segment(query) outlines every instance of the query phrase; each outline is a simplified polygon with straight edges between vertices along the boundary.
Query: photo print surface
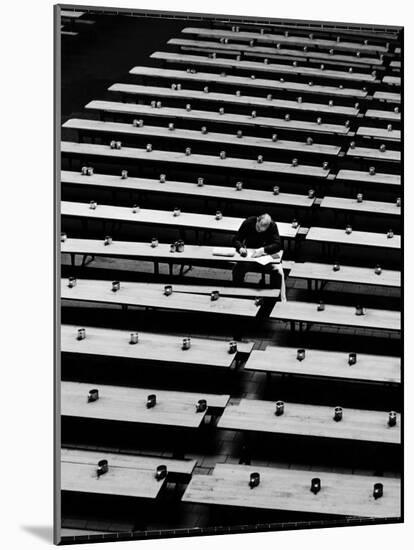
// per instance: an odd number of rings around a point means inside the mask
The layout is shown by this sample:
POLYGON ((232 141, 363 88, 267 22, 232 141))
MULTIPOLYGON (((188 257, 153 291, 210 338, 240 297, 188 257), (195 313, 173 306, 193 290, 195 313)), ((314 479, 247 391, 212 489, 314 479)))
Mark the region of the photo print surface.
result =
POLYGON ((403 27, 60 5, 55 8, 57 320, 56 419, 56 502, 55 541, 60 544, 402 522, 403 424, 401 315, 402 229, 401 135, 403 27))

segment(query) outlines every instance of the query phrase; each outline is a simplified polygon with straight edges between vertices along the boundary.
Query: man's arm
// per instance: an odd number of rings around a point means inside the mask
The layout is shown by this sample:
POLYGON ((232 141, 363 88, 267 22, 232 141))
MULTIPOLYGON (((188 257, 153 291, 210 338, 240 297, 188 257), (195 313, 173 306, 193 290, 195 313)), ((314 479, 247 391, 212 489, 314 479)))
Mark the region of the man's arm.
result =
POLYGON ((265 254, 273 255, 281 250, 281 241, 277 225, 276 223, 273 223, 271 227, 269 232, 270 234, 264 247, 265 254))
POLYGON ((247 218, 246 221, 245 219, 239 228, 239 229, 236 235, 234 236, 233 241, 233 245, 236 249, 238 253, 240 249, 240 248, 244 248, 245 244, 244 243, 247 235, 248 229, 248 223, 247 218))

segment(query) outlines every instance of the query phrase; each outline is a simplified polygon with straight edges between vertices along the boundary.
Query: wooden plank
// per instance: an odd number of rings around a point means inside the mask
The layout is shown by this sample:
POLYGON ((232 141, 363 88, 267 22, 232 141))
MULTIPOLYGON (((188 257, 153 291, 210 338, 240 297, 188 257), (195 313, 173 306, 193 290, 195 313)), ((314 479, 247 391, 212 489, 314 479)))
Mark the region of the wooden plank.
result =
POLYGON ((326 515, 330 514, 349 517, 358 517, 383 518, 400 517, 401 488, 399 479, 348 474, 339 474, 327 472, 279 469, 260 466, 250 466, 226 464, 217 464, 212 475, 194 475, 181 499, 185 502, 236 507, 306 512, 326 515), (382 483, 384 487, 384 496, 376 500, 372 497, 374 483, 382 483), (321 491, 315 496, 310 490, 312 477, 318 477, 321 481, 321 491), (260 476, 260 485, 251 491, 249 484, 251 472, 258 472, 260 476))
POLYGON ((270 79, 257 78, 229 75, 225 73, 217 74, 206 72, 199 72, 193 73, 182 70, 165 69, 156 67, 136 66, 129 71, 131 74, 143 77, 164 78, 171 80, 199 82, 245 87, 250 87, 268 90, 268 92, 277 91, 283 91, 305 93, 328 95, 334 97, 357 98, 364 99, 368 94, 367 90, 333 86, 319 85, 291 82, 282 82, 270 79))
POLYGON ((317 60, 334 63, 348 63, 354 66, 358 66, 358 64, 366 64, 374 66, 381 66, 383 63, 381 59, 376 57, 358 57, 354 55, 331 54, 319 51, 307 51, 291 49, 261 46, 251 46, 233 42, 225 44, 218 42, 199 40, 194 40, 178 38, 173 38, 166 42, 170 45, 184 46, 198 48, 207 48, 211 51, 222 51, 227 52, 235 49, 239 52, 246 52, 253 55, 257 53, 281 56, 295 57, 304 61, 317 60))
POLYGON ((78 143, 63 141, 61 144, 61 153, 76 155, 84 155, 88 157, 96 156, 105 158, 105 160, 112 159, 126 159, 144 161, 159 162, 193 166, 205 166, 221 170, 226 169, 236 170, 238 174, 243 170, 252 171, 257 173, 278 172, 298 176, 325 178, 329 175, 330 170, 308 165, 301 165, 293 166, 290 164, 263 160, 262 164, 254 160, 242 158, 230 157, 222 159, 218 156, 214 157, 210 155, 192 154, 188 156, 185 153, 165 151, 161 150, 154 150, 150 153, 144 149, 125 147, 119 150, 113 149, 106 145, 101 145, 86 143, 78 143))
POLYGON ((203 135, 200 131, 187 129, 175 128, 174 132, 165 127, 144 125, 143 127, 136 127, 126 123, 99 121, 83 119, 70 119, 63 124, 63 128, 67 128, 98 133, 112 133, 129 135, 134 136, 144 136, 162 138, 170 140, 181 140, 194 141, 204 143, 216 143, 218 152, 222 144, 227 144, 232 147, 240 145, 244 147, 266 149, 273 151, 285 150, 299 153, 338 156, 341 149, 339 146, 320 144, 315 144, 309 145, 305 142, 301 142, 289 140, 282 140, 272 141, 271 137, 265 138, 245 135, 240 138, 236 138, 235 134, 230 134, 214 132, 209 132, 203 135))
POLYGON ((359 202, 355 199, 336 197, 325 196, 320 203, 320 208, 328 208, 332 210, 338 210, 356 213, 370 213, 387 216, 401 216, 401 207, 398 207, 396 203, 392 203, 366 200, 364 198, 363 202, 359 202))
POLYGON ((148 284, 145 288, 141 283, 122 282, 120 291, 113 292, 111 282, 107 281, 82 279, 77 281, 75 288, 69 288, 65 280, 61 280, 61 298, 72 301, 113 304, 119 305, 156 308, 179 311, 186 311, 219 315, 223 314, 233 316, 254 318, 257 314, 259 307, 255 305, 254 300, 229 297, 222 297, 218 300, 211 301, 210 296, 187 293, 173 293, 167 297, 160 288, 161 285, 154 287, 148 284))
POLYGON ((368 109, 365 114, 365 117, 370 118, 382 120, 401 121, 401 113, 399 112, 397 113, 393 111, 383 110, 372 109, 368 109))
POLYGON ((182 89, 180 90, 162 87, 129 84, 115 83, 108 88, 109 91, 120 92, 130 94, 166 98, 171 99, 196 100, 224 103, 253 107, 260 106, 266 107, 299 111, 308 113, 309 112, 324 113, 338 115, 345 115, 351 117, 355 117, 359 112, 359 108, 339 105, 333 105, 303 101, 300 103, 297 101, 277 98, 267 99, 267 97, 262 97, 243 95, 237 96, 233 94, 213 92, 205 92, 202 90, 182 89))
POLYGON ((97 465, 72 462, 61 462, 61 491, 114 495, 140 498, 151 499, 156 499, 161 489, 165 483, 165 479, 157 481, 153 473, 147 470, 110 466, 109 471, 98 478, 96 473, 97 469, 97 465))
POLYGON ((375 443, 400 444, 400 430, 401 420, 398 414, 397 425, 393 427, 388 427, 388 413, 384 411, 375 411, 345 408, 343 410, 343 418, 339 423, 333 420, 334 407, 312 405, 297 403, 285 403, 284 414, 279 416, 275 416, 275 402, 251 399, 242 399, 239 404, 229 404, 225 409, 218 423, 218 428, 263 433, 284 434, 288 435, 370 442, 375 443))
POLYGON ((62 18, 77 19, 81 17, 85 14, 85 12, 79 11, 66 10, 62 10, 61 9, 60 14, 62 18))
POLYGON ((284 303, 280 302, 275 305, 270 315, 270 319, 309 323, 314 323, 322 325, 331 325, 349 327, 363 329, 369 329, 393 331, 400 331, 401 327, 400 320, 401 315, 399 311, 384 310, 376 309, 366 309, 364 315, 356 316, 354 307, 326 304, 324 311, 318 311, 317 304, 313 303, 289 301, 284 303))
MULTIPOLYGON (((119 357, 142 361, 156 361, 174 364, 184 364, 196 367, 201 365, 215 367, 230 368, 234 362, 235 355, 228 352, 229 345, 227 341, 191 337, 191 348, 187 350, 182 350, 182 338, 165 334, 143 332, 139 330, 139 343, 134 345, 129 344, 130 332, 126 331, 91 327, 85 327, 87 336, 84 340, 77 340, 77 327, 73 325, 61 325, 61 351, 67 353, 111 357, 119 357)), ((249 353, 253 347, 253 343, 238 343, 238 352, 249 353)))
POLYGON ((362 126, 357 129, 357 135, 362 135, 360 136, 367 137, 377 139, 381 139, 389 141, 401 141, 401 131, 393 129, 389 130, 386 128, 364 127, 362 126))
POLYGON ((401 238, 398 234, 391 238, 387 238, 387 234, 365 232, 363 231, 354 231, 350 234, 346 234, 345 230, 319 227, 311 227, 306 236, 307 241, 330 243, 335 243, 345 245, 363 246, 384 248, 398 250, 401 248, 401 238))
POLYGON ((188 27, 181 30, 182 34, 192 34, 212 38, 227 38, 242 41, 256 40, 263 43, 268 42, 272 43, 289 44, 299 46, 304 46, 324 48, 334 48, 338 50, 343 50, 367 52, 377 52, 384 53, 388 51, 384 46, 376 45, 372 44, 368 45, 358 42, 348 42, 316 38, 311 39, 308 37, 289 36, 287 37, 283 34, 270 34, 272 33, 261 34, 257 32, 248 32, 244 31, 235 33, 230 30, 200 28, 188 27))
MULTIPOLYGON (((168 212, 160 210, 141 209, 135 214, 131 208, 107 205, 98 205, 95 210, 90 209, 89 204, 80 203, 65 201, 61 201, 61 212, 62 216, 80 217, 89 219, 110 220, 159 226, 168 226, 178 228, 188 228, 231 233, 236 233, 244 220, 243 218, 223 216, 221 220, 216 220, 215 215, 209 216, 210 215, 183 212, 178 216, 174 216, 172 212, 168 212)), ((279 233, 282 238, 295 239, 299 228, 292 228, 291 224, 281 222, 277 222, 279 233)))
POLYGON ((393 103, 401 103, 401 95, 398 93, 375 91, 373 95, 373 98, 377 100, 393 103))
POLYGON ((195 183, 168 180, 162 185, 159 180, 144 178, 129 177, 123 180, 118 176, 99 174, 95 173, 91 176, 86 177, 79 172, 71 171, 61 171, 61 184, 77 185, 89 188, 93 187, 115 189, 128 189, 136 191, 145 191, 153 193, 170 194, 178 196, 187 196, 203 198, 212 198, 237 202, 246 202, 250 204, 265 204, 271 207, 288 206, 309 209, 316 200, 307 196, 282 192, 275 196, 272 191, 266 191, 251 189, 245 187, 240 191, 233 187, 206 184, 199 186, 195 183))
POLYGON ((371 175, 368 171, 364 171, 348 170, 340 169, 336 177, 336 181, 341 181, 361 183, 371 183, 376 186, 376 185, 381 184, 396 186, 401 186, 401 178, 399 175, 383 173, 376 173, 371 175))
POLYGON ((327 69, 323 70, 318 68, 302 67, 295 67, 283 64, 258 62, 254 61, 241 60, 239 61, 226 58, 211 58, 203 56, 184 54, 179 54, 168 52, 156 51, 149 57, 165 62, 192 65, 192 64, 217 68, 223 68, 231 70, 237 70, 256 71, 268 73, 283 74, 290 74, 309 77, 336 79, 343 81, 368 82, 372 83, 376 81, 376 76, 366 73, 349 72, 327 69))
POLYGON ((401 158, 401 154, 400 151, 392 150, 381 151, 379 148, 377 149, 361 147, 354 147, 347 150, 347 156, 352 157, 373 159, 376 160, 395 162, 400 162, 401 158))
POLYGON ((251 115, 228 113, 220 114, 216 112, 193 109, 190 112, 183 108, 176 108, 168 107, 154 108, 149 105, 93 100, 84 107, 96 111, 123 114, 132 114, 138 116, 158 117, 171 119, 194 120, 205 123, 209 122, 256 127, 261 127, 275 129, 277 128, 294 131, 323 133, 343 135, 347 135, 350 131, 348 127, 344 125, 312 122, 293 119, 285 120, 284 117, 274 118, 263 116, 256 116, 254 119, 251 115))
POLYGON ((289 277, 309 280, 328 281, 345 283, 363 285, 370 285, 378 287, 388 287, 399 288, 401 285, 401 272, 389 270, 384 269, 380 275, 376 274, 374 268, 370 268, 341 265, 339 271, 334 271, 332 265, 319 263, 307 262, 296 262, 292 267, 289 277))
POLYGON ((195 428, 199 427, 206 413, 196 413, 196 405, 199 399, 206 399, 208 407, 221 408, 225 407, 230 395, 191 393, 135 388, 97 384, 61 381, 61 414, 65 417, 74 417, 145 424, 195 428), (87 404, 87 396, 91 388, 97 388, 99 392, 99 400, 87 404), (156 394, 157 400, 156 406, 148 409, 146 406, 147 398, 151 394, 156 394))
POLYGON ((400 358, 375 355, 357 354, 357 364, 350 366, 348 362, 348 353, 310 349, 306 349, 305 360, 297 361, 297 349, 286 347, 279 347, 267 346, 266 350, 253 350, 244 366, 245 370, 303 376, 308 377, 334 378, 352 381, 358 381, 388 383, 401 384, 401 367, 400 358))
POLYGON ((385 85, 386 84, 393 86, 400 86, 401 84, 401 78, 399 77, 387 75, 385 75, 382 81, 385 85))

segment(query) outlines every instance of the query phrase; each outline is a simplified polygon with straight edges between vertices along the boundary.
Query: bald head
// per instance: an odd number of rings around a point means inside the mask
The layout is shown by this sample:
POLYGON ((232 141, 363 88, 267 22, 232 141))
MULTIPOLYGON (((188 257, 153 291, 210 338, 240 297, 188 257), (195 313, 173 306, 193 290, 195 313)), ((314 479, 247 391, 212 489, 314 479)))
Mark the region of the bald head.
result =
POLYGON ((272 219, 270 215, 266 213, 257 217, 256 226, 256 231, 260 233, 266 231, 270 225, 272 221, 272 219))

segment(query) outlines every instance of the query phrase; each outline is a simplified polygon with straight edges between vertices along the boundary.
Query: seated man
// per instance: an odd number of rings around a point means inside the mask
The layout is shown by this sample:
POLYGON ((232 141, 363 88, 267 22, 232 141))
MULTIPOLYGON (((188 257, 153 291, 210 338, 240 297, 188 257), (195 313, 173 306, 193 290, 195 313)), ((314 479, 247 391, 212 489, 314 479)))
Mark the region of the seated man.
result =
MULTIPOLYGON (((240 255, 244 257, 247 256, 247 248, 253 248, 254 250, 252 257, 258 257, 269 254, 273 255, 281 250, 281 241, 277 225, 272 219, 269 214, 263 214, 257 217, 252 215, 243 222, 233 240, 233 244, 240 255)), ((278 286, 277 274, 281 275, 282 280, 281 297, 284 302, 285 297, 284 280, 282 267, 276 264, 270 264, 261 270, 270 271, 271 286, 278 286)), ((243 283, 246 272, 252 268, 246 263, 237 263, 233 271, 233 281, 237 284, 243 283)))

